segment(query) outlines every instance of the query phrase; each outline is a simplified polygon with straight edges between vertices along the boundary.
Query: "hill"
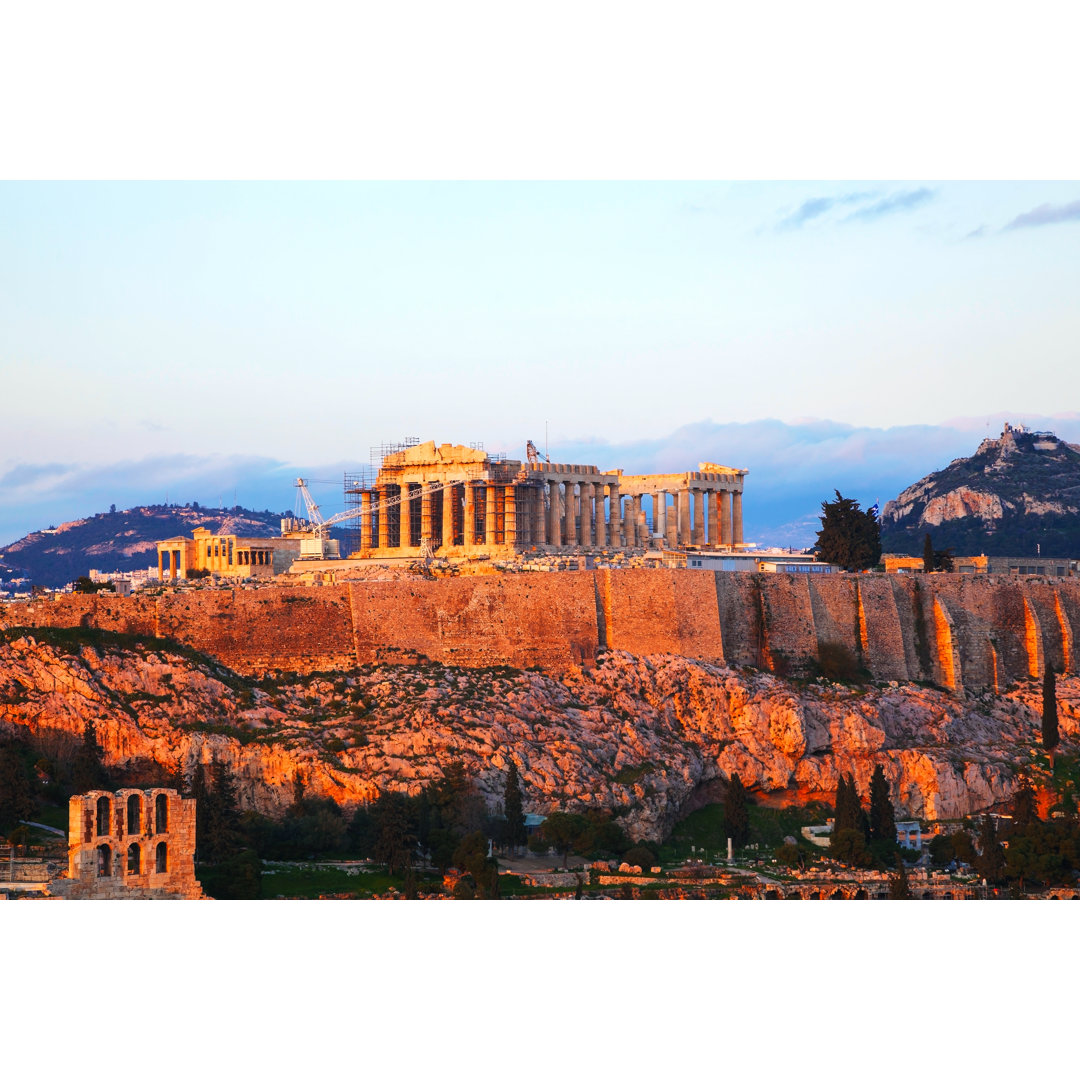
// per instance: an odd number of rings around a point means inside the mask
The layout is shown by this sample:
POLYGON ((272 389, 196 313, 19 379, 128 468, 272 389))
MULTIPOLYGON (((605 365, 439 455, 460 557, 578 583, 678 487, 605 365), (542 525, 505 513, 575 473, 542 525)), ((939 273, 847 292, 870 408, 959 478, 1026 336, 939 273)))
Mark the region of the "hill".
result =
POLYGON ((921 555, 925 533, 929 533, 937 549, 952 547, 957 554, 1019 555, 1074 556, 1080 553, 1080 449, 1047 432, 1032 432, 1006 424, 999 439, 985 439, 971 457, 956 459, 945 468, 916 482, 887 503, 881 515, 883 550, 921 555))
POLYGON ((255 537, 280 535, 280 519, 287 514, 248 510, 238 506, 228 509, 210 509, 193 504, 187 506, 165 505, 142 506, 99 514, 32 533, 0 549, 0 581, 28 577, 33 584, 55 588, 65 585, 94 568, 104 571, 145 569, 157 563, 156 542, 180 535, 190 536, 194 528, 205 527, 215 531, 255 537))

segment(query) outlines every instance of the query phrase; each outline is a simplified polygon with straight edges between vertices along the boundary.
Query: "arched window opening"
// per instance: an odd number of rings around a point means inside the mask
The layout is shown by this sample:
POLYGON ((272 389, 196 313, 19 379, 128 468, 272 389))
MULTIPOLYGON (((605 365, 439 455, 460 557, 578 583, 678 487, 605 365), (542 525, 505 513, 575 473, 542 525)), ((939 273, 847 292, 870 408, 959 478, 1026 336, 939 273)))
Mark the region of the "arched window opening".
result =
POLYGON ((127 870, 128 874, 137 874, 141 873, 141 850, 139 844, 131 844, 128 849, 128 861, 127 870))
POLYGON ((168 831, 168 800, 166 794, 157 794, 155 802, 155 832, 160 833, 168 831))
POLYGON ((97 801, 97 833, 101 836, 108 836, 110 831, 111 801, 107 796, 101 796, 97 801))
POLYGON ((167 846, 163 841, 156 846, 155 869, 157 873, 165 873, 167 870, 167 846))
POLYGON ((97 872, 99 877, 111 876, 111 850, 110 846, 106 844, 102 844, 97 849, 97 872))
POLYGON ((140 832, 141 826, 141 798, 138 794, 133 794, 128 797, 127 804, 127 833, 130 835, 136 835, 140 832))

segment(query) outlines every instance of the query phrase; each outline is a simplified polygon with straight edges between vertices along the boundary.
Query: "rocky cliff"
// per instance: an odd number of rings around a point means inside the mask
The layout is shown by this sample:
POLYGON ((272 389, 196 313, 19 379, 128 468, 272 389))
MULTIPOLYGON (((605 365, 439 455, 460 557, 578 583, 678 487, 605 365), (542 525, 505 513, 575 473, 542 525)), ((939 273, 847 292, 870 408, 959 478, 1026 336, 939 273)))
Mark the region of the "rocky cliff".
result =
POLYGON ((883 549, 890 552, 921 554, 924 536, 929 531, 937 548, 952 547, 959 554, 1036 555, 1036 544, 1046 556, 1075 556, 1080 553, 1080 450, 1047 432, 1030 432, 1007 425, 998 439, 985 439, 971 457, 956 459, 944 469, 923 478, 886 504, 881 516, 883 549))
MULTIPOLYGON (((619 813, 629 834, 657 839, 688 809, 703 802, 735 771, 756 790, 783 800, 832 799, 840 771, 852 771, 864 793, 875 764, 883 764, 902 813, 938 819, 976 812, 1012 795, 1017 764, 1038 760, 1039 687, 1031 680, 1002 695, 953 695, 907 684, 855 691, 834 685, 798 685, 772 675, 675 655, 605 651, 591 667, 572 666, 557 676, 504 668, 465 668, 433 663, 398 665, 377 663, 319 675, 285 675, 263 682, 239 675, 213 660, 157 642, 44 630, 7 633, 0 641, 0 727, 54 742, 81 735, 85 719, 94 718, 109 765, 144 757, 190 773, 197 761, 225 760, 237 775, 243 805, 274 813, 288 803, 296 770, 303 770, 311 792, 353 805, 386 790, 416 791, 452 761, 464 762, 492 803, 499 798, 510 758, 519 766, 529 810, 605 808, 619 813)), ((1080 678, 1061 678, 1058 688, 1063 748, 1074 748, 1080 733, 1080 678)))

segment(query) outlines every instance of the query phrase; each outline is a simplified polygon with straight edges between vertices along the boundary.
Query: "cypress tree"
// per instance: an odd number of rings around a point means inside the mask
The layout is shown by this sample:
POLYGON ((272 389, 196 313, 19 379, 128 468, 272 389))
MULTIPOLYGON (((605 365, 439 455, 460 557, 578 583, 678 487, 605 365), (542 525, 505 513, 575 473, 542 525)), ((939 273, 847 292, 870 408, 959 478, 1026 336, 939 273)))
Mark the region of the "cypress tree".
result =
POLYGON ((1056 685, 1054 669, 1052 665, 1047 663, 1044 669, 1044 676, 1042 702, 1042 745, 1048 751, 1052 763, 1055 750, 1060 740, 1058 726, 1058 717, 1056 697, 1056 685))
POLYGON ((853 777, 842 773, 837 788, 834 816, 833 836, 837 835, 841 830, 857 828, 858 806, 858 798, 855 790, 853 777))
POLYGON ((740 776, 735 772, 730 778, 727 792, 724 801, 724 813, 727 836, 731 838, 734 847, 743 847, 747 843, 749 835, 749 818, 746 792, 740 776))
POLYGON ((870 840, 895 841, 896 837, 895 816, 890 797, 890 786, 884 774, 883 766, 879 762, 873 773, 870 786, 870 840))
POLYGON ((924 539, 923 551, 922 556, 924 573, 931 573, 935 568, 935 554, 930 534, 926 533, 924 539))
POLYGON ((975 862, 975 868, 978 874, 991 884, 995 884, 1002 879, 1004 872, 1004 853, 998 840, 995 822, 987 813, 983 818, 979 831, 979 843, 980 853, 975 862))
POLYGON ((512 847, 520 847, 526 843, 527 837, 523 807, 523 800, 518 770, 515 761, 510 759, 504 794, 504 808, 507 824, 507 840, 512 847))
POLYGON ((109 784, 108 774, 103 764, 103 751, 96 738, 96 729, 93 719, 89 719, 84 723, 83 740, 73 760, 72 775, 74 794, 83 794, 88 791, 107 788, 109 784))
POLYGON ((911 895, 909 881, 901 855, 897 854, 896 859, 896 875, 890 875, 889 882, 889 899, 910 899, 911 895))

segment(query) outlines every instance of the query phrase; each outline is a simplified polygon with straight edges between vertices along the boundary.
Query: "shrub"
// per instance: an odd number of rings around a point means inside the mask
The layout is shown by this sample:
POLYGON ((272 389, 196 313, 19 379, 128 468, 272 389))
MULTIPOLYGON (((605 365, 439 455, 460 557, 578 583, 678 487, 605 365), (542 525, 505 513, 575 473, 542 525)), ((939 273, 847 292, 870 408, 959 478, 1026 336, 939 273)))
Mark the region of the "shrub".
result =
POLYGON ((622 860, 630 865, 637 865, 646 870, 656 863, 656 853, 651 847, 643 843, 639 843, 625 852, 622 860))

